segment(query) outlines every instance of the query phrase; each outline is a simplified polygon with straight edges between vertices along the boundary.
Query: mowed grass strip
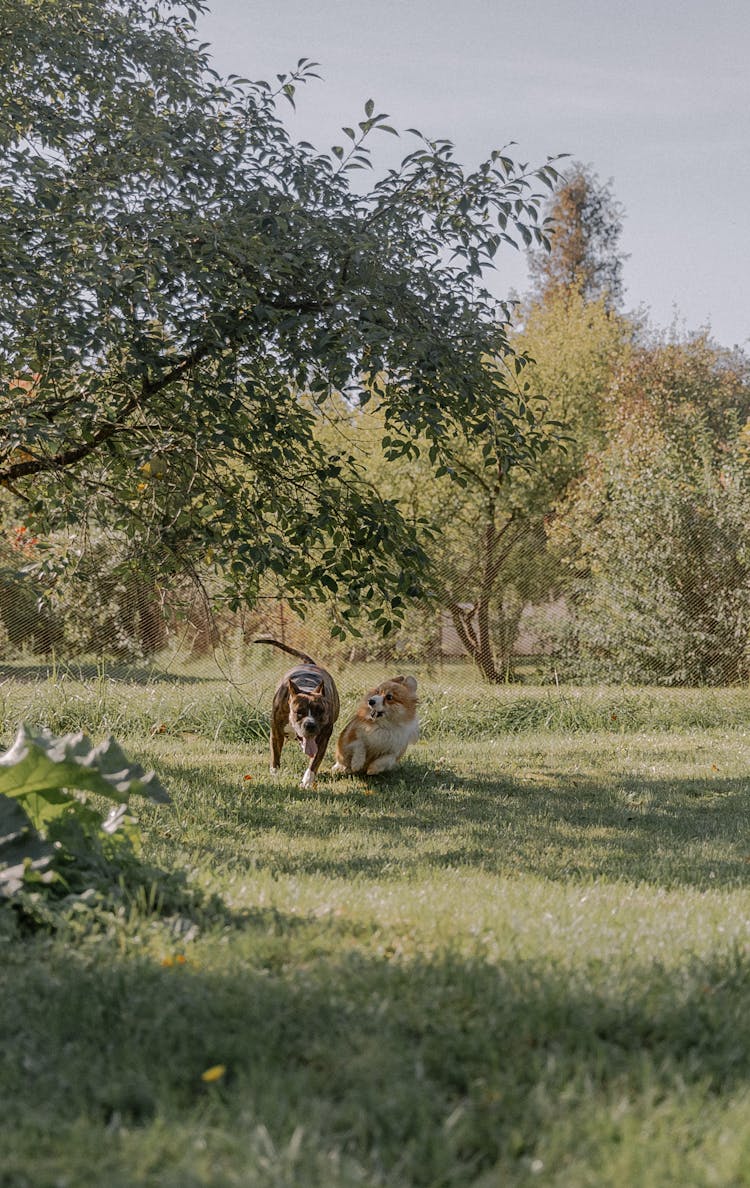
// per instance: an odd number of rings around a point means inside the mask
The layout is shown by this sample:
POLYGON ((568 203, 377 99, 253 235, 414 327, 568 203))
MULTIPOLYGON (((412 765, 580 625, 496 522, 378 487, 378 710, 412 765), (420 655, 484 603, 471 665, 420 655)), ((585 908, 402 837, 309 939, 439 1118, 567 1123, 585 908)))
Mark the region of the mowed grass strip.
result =
MULTIPOLYGON (((301 790, 302 753, 286 747, 279 779, 270 779, 264 742, 234 743, 176 728, 129 738, 129 753, 156 766, 174 798, 168 808, 139 807, 147 862, 182 875, 203 898, 191 913, 156 914, 136 895, 93 921, 83 912, 58 936, 2 934, 3 1027, 0 1089, 6 1122, 0 1141, 0 1184, 19 1188, 53 1185, 321 1185, 700 1185, 750 1184, 750 929, 749 736, 737 715, 726 728, 715 722, 718 695, 707 694, 702 727, 699 692, 669 731, 665 706, 679 695, 649 691, 663 714, 654 730, 548 726, 474 738, 454 710, 455 730, 431 728, 393 777, 320 780, 315 792, 301 790)), ((588 707, 616 702, 616 691, 590 691, 588 707)), ((504 708, 530 695, 522 689, 501 692, 504 708)))

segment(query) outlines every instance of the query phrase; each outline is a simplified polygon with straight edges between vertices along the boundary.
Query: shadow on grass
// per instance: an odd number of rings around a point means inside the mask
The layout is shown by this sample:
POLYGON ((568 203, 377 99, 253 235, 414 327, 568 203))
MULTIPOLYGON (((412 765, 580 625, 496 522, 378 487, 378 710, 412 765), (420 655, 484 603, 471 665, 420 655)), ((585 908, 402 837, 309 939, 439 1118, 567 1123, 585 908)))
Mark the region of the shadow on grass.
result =
POLYGON ((94 681, 102 678, 147 686, 155 684, 189 685, 211 683, 208 679, 193 675, 172 674, 152 667, 124 662, 115 662, 104 667, 89 661, 76 662, 67 660, 64 665, 48 663, 0 663, 0 680, 11 680, 26 683, 40 683, 59 677, 74 681, 94 681))
MULTIPOLYGON (((4 1034, 0 1085, 5 1121, 0 1163, 14 1188, 66 1182, 83 1185, 236 1183, 470 1185, 488 1168, 517 1175, 555 1132, 568 1137, 571 1154, 586 1134, 595 1160, 616 1151, 628 1127, 645 1122, 652 1142, 654 1101, 663 1120, 694 1097, 696 1116, 708 1096, 719 1100, 750 1080, 750 972, 745 961, 731 956, 682 970, 678 986, 659 964, 631 972, 629 982, 602 983, 601 963, 571 971, 515 960, 490 964, 483 956, 404 959, 356 947, 361 937, 344 923, 258 911, 244 920, 218 971, 130 957, 23 946, 3 968, 4 1034), (266 1127, 268 1179, 258 1176, 252 1141, 258 1127, 266 1127), (272 1178, 294 1134, 298 1134, 295 1174, 272 1178), (339 1180, 326 1160, 346 1156, 363 1174, 339 1180), (199 1178, 200 1137, 217 1178, 199 1178), (81 1165, 82 1133, 95 1157, 89 1169, 81 1165), (202 1073, 219 1065, 226 1069, 214 1085, 203 1082, 202 1073), (147 1155, 138 1149, 152 1129, 147 1155)), ((648 1183, 669 1182, 680 1161, 676 1141, 668 1136, 663 1154, 670 1177, 660 1181, 657 1167, 648 1183)), ((699 1146, 700 1133, 693 1128, 689 1144, 699 1146)))
MULTIPOLYGON (((605 783, 579 773, 547 772, 541 782, 482 774, 469 777, 444 768, 428 769, 412 761, 394 774, 369 780, 322 778, 316 791, 306 792, 285 782, 254 782, 247 797, 228 783, 217 783, 201 848, 227 867, 250 858, 252 865, 285 874, 320 873, 336 877, 400 877, 414 869, 464 867, 500 874, 528 873, 549 879, 600 878, 677 887, 743 886, 750 880, 750 781, 744 779, 607 777, 605 783)), ((206 775, 205 768, 174 768, 180 778, 199 787, 206 775)), ((164 780, 170 782, 170 763, 159 764, 164 780)))

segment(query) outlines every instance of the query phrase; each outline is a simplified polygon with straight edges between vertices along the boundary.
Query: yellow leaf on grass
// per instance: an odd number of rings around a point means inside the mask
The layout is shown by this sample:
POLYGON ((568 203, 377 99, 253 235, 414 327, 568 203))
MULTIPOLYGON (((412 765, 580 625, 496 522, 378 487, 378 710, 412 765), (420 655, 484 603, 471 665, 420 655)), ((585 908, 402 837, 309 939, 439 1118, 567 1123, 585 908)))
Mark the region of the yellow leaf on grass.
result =
POLYGON ((201 1075, 201 1080, 206 1083, 213 1083, 218 1081, 223 1078, 226 1072, 226 1065, 220 1064, 207 1068, 201 1075))

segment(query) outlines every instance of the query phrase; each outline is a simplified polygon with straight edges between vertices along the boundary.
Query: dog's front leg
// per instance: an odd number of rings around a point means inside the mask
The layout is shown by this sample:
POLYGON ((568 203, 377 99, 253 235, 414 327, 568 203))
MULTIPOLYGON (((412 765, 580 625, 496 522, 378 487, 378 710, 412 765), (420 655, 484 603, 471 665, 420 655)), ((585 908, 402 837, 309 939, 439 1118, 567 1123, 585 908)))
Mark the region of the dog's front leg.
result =
POLYGON ((315 783, 317 772, 324 757, 333 728, 332 723, 331 726, 321 728, 317 743, 317 749, 316 753, 310 760, 308 767, 304 773, 301 782, 301 787, 307 789, 312 788, 315 783))
POLYGON ((346 758, 346 766, 339 769, 355 774, 363 771, 366 764, 366 748, 363 742, 357 740, 351 743, 347 749, 346 758))
POLYGON ((271 756, 270 769, 271 774, 275 775, 279 773, 281 752, 285 739, 284 729, 278 725, 276 718, 272 719, 270 738, 270 752, 271 756))

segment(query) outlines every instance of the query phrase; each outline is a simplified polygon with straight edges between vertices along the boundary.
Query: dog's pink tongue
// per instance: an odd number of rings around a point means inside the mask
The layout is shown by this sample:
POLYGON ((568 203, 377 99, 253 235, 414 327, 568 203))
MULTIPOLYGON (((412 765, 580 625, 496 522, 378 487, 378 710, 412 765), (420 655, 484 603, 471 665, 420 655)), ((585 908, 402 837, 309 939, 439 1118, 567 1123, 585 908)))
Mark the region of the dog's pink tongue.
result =
POLYGON ((318 747, 314 738, 306 737, 303 742, 302 745, 303 750, 306 755, 312 758, 316 756, 318 747))

